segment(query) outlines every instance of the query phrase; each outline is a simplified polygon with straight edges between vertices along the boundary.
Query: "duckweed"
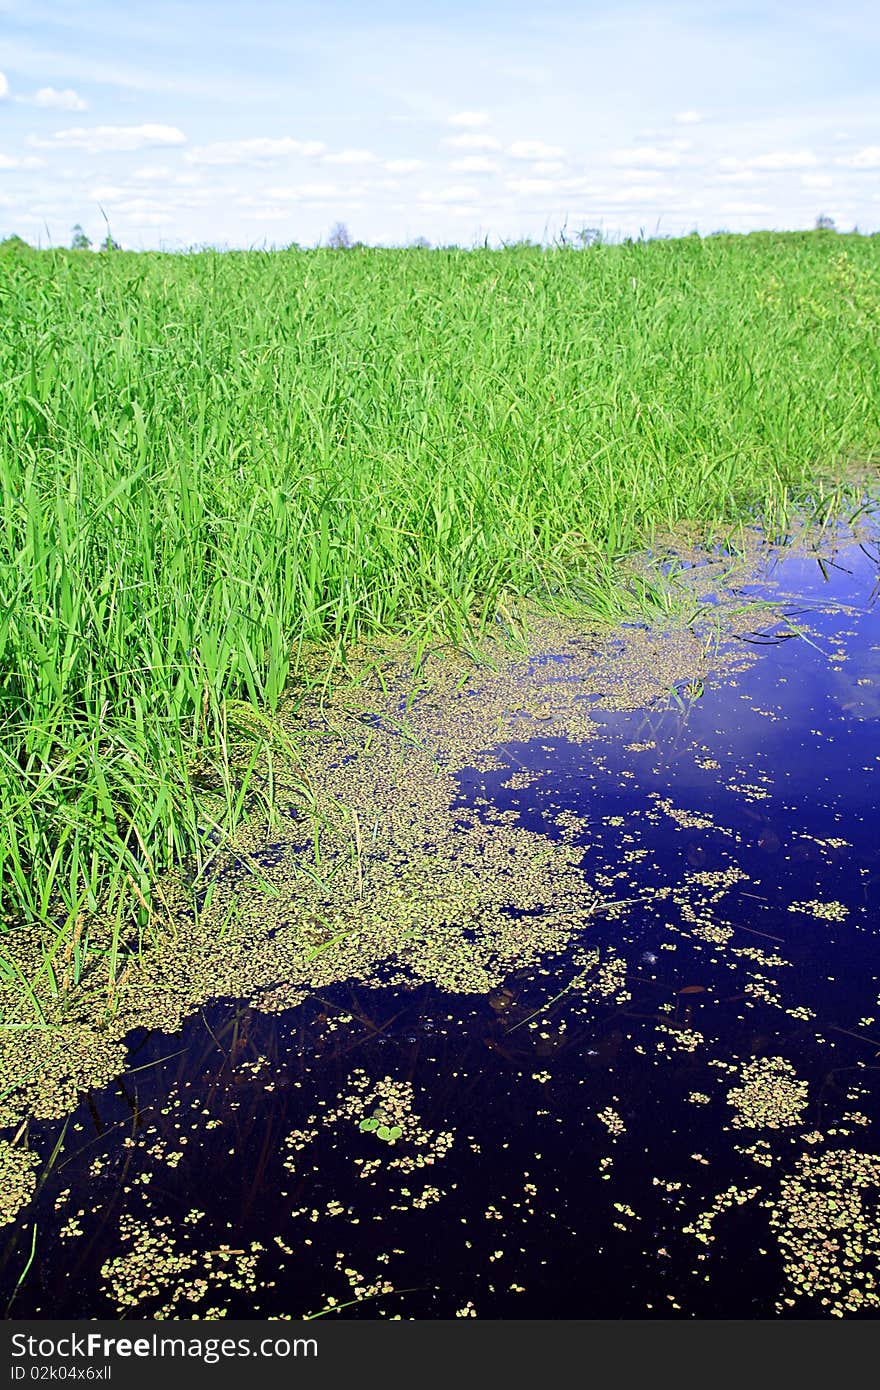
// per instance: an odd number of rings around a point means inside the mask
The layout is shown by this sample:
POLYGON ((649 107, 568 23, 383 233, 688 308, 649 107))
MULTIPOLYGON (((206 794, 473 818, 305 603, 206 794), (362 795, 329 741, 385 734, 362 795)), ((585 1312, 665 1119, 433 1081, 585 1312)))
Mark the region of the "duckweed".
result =
POLYGON ((744 1066, 741 1075, 741 1084, 727 1092, 727 1103, 735 1109, 733 1124, 739 1128, 766 1128, 775 1129, 800 1123, 808 1102, 808 1084, 798 1078, 793 1066, 782 1057, 757 1058, 744 1066))
POLYGON ((0 1139, 0 1227, 14 1221, 20 1210, 28 1204, 36 1187, 36 1171, 39 1166, 39 1156, 23 1146, 15 1145, 6 1140, 0 1139))

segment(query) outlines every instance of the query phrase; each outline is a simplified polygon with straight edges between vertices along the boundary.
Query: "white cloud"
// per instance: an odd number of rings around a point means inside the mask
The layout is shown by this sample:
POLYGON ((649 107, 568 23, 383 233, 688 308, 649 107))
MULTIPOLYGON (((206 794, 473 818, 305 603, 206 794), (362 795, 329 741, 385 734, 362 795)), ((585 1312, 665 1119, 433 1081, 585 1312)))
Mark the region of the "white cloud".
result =
POLYGON ((532 161, 541 160, 555 160, 564 154, 563 148, 559 146, 548 144, 539 140, 515 141, 509 148, 508 153, 515 159, 532 161))
POLYGON ((384 167, 389 173, 396 174, 407 174, 415 172, 424 166, 424 161, 417 159, 409 159, 404 158, 386 161, 384 167))
POLYGON ((591 195, 598 191, 596 186, 592 184, 587 176, 581 175, 567 177, 560 181, 558 186, 562 189, 567 191, 578 192, 584 195, 591 195))
POLYGON ((500 141, 491 135, 466 133, 461 135, 448 138, 445 142, 448 146, 459 149, 482 150, 497 150, 501 148, 500 141))
POLYGON ((73 111, 84 111, 88 109, 86 101, 72 88, 57 89, 51 86, 47 86, 37 90, 30 100, 37 107, 59 109, 73 111))
POLYGON ((817 166, 819 161, 811 150, 802 149, 791 151, 775 151, 746 158, 725 157, 719 161, 718 170, 724 174, 732 174, 747 170, 756 170, 774 172, 784 172, 817 166))
POLYGON ((652 184, 656 186, 658 180, 662 179, 667 171, 664 170, 652 169, 627 168, 626 173, 627 178, 641 183, 652 184))
POLYGON ((324 159, 325 163, 344 165, 362 165, 376 162, 376 156, 370 151, 364 149, 348 148, 341 151, 325 155, 324 159))
POLYGON ((486 157, 476 155, 466 157, 451 163, 450 168, 455 172, 474 174, 488 174, 500 172, 497 162, 486 157))
POLYGON ((870 170, 880 168, 880 145, 866 146, 850 155, 838 158, 837 163, 846 167, 857 169, 866 169, 870 170))
POLYGON ((236 200, 237 206, 246 210, 261 222, 283 220, 290 217, 290 208, 280 207, 258 199, 242 197, 236 200))
POLYGON ((234 141, 218 142, 193 148, 186 156, 189 163, 209 165, 230 165, 260 163, 292 156, 311 158, 326 154, 326 144, 318 141, 302 141, 289 137, 256 137, 234 141))
POLYGON ((336 198, 340 196, 340 190, 337 185, 325 183, 308 183, 299 186, 298 196, 305 200, 314 200, 336 198))
POLYGON ((726 183, 737 183, 750 184, 758 181, 758 176, 753 169, 740 167, 727 167, 737 165, 738 161, 730 159, 722 159, 719 164, 717 171, 718 175, 724 178, 726 183))
POLYGON ((489 124, 490 120, 489 114, 483 111, 465 110, 451 115, 448 119, 448 123, 453 126, 469 128, 480 128, 489 124))
POLYGON ((674 117, 675 122, 679 124, 688 125, 698 124, 702 122, 703 118, 703 113, 698 110, 692 109, 686 109, 676 113, 674 117))
POLYGON ((0 72, 0 100, 5 99, 9 93, 9 84, 5 73, 0 72))
POLYGON ((541 84, 549 80, 551 73, 547 67, 535 65, 520 65, 505 65, 497 68, 496 70, 500 76, 508 77, 515 81, 520 81, 533 84, 541 84))
POLYGON ((506 180, 505 186, 508 191, 516 195, 552 194, 558 191, 559 185, 556 181, 545 179, 527 178, 515 179, 506 180))
POLYGON ((43 148, 58 147, 83 150, 89 153, 128 152, 151 146, 174 146, 186 143, 186 136, 176 127, 159 124, 145 124, 137 126, 117 126, 77 127, 58 131, 48 141, 31 136, 30 143, 43 148))
POLYGON ((266 188, 263 195, 275 201, 295 201, 333 198, 340 196, 341 191, 337 185, 330 183, 306 183, 296 185, 266 188))
POLYGON ((89 197, 99 204, 110 204, 117 203, 129 197, 131 191, 124 187, 112 185, 101 185, 89 189, 89 197))
POLYGON ((795 151, 776 151, 754 157, 750 162, 751 166, 758 170, 777 171, 784 171, 812 167, 819 163, 814 153, 808 150, 797 150, 795 151))
POLYGON ((832 177, 828 174, 816 173, 804 174, 801 177, 801 183, 803 187, 811 189, 823 189, 831 187, 833 183, 832 177))
POLYGON ((721 204, 721 211, 727 214, 746 215, 765 213, 771 210, 767 204, 759 202, 737 201, 726 202, 721 204))
POLYGON ((169 179, 171 172, 168 166, 156 165, 151 166, 143 166, 133 171, 131 177, 140 181, 159 181, 169 179))
POLYGON ((131 198, 119 203, 114 211, 124 215, 152 220, 154 218, 159 221, 169 215, 169 209, 167 205, 152 199, 140 198, 131 198))
POLYGON ((436 191, 423 191, 420 195, 420 201, 432 203, 468 203, 472 200, 474 192, 472 187, 465 185, 455 185, 436 191))
MULTIPOLYGON (((466 203, 455 203, 448 201, 431 201, 430 195, 425 194, 420 203, 419 211, 426 214, 441 214, 454 217, 475 216, 477 212, 476 206, 471 199, 466 203)), ((401 210, 408 213, 412 210, 406 204, 401 210)))
POLYGON ((644 169, 663 169, 677 167, 681 162, 681 156, 680 151, 673 149, 666 149, 655 146, 644 145, 616 151, 612 158, 615 165, 622 167, 638 167, 644 169))
POLYGON ((565 170, 565 166, 564 162, 556 160, 541 160, 532 165, 530 173, 537 176, 541 176, 556 175, 561 173, 565 170))
POLYGON ((10 156, 0 153, 0 170, 12 170, 21 169, 26 170, 44 167, 46 161, 35 156, 10 156))
POLYGON ((670 185, 660 184, 647 185, 640 184, 626 186, 609 191, 604 196, 604 202, 616 205, 639 204, 652 204, 656 205, 663 201, 667 201, 677 195, 677 190, 670 185))

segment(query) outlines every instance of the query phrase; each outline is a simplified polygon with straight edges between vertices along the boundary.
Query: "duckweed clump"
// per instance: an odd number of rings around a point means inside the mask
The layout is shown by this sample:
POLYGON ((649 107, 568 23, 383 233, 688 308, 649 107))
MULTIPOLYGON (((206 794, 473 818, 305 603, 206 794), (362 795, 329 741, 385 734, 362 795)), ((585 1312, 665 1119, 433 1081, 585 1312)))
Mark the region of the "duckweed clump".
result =
POLYGON ((778 1312, 800 1299, 815 1299, 831 1316, 875 1312, 880 1308, 880 1155, 840 1149, 822 1154, 807 1154, 799 1159, 793 1172, 782 1178, 779 1198, 772 1204, 771 1225, 779 1241, 791 1293, 777 1304, 778 1312))
POLYGON ((14 1221, 20 1210, 28 1204, 36 1188, 36 1172, 40 1163, 39 1156, 23 1146, 16 1145, 6 1140, 0 1140, 0 1227, 14 1221))
POLYGON ((788 910, 792 912, 807 914, 818 920, 827 921, 844 921, 849 914, 849 909, 842 903, 836 900, 825 902, 817 900, 808 900, 801 902, 794 902, 790 904, 788 910))
MULTIPOLYGON (((216 1298, 228 1291, 256 1293, 259 1284, 257 1270, 263 1248, 259 1242, 251 1242, 246 1250, 231 1248, 228 1243, 220 1243, 216 1249, 205 1251, 193 1248, 182 1242, 183 1226, 175 1231, 168 1217, 135 1218, 124 1214, 120 1221, 119 1234, 125 1250, 104 1263, 101 1271, 104 1282, 102 1292, 113 1304, 118 1314, 126 1315, 137 1309, 158 1320, 201 1317, 221 1317, 225 1315, 222 1305, 201 1310, 197 1307, 209 1296, 216 1298)), ((189 1228, 197 1222, 201 1214, 192 1210, 182 1224, 189 1228)))
POLYGON ((744 1066, 741 1075, 741 1084, 727 1092, 727 1103, 735 1109, 733 1123, 736 1128, 775 1129, 799 1124, 808 1103, 808 1084, 798 1078, 793 1066, 783 1057, 756 1058, 744 1066))

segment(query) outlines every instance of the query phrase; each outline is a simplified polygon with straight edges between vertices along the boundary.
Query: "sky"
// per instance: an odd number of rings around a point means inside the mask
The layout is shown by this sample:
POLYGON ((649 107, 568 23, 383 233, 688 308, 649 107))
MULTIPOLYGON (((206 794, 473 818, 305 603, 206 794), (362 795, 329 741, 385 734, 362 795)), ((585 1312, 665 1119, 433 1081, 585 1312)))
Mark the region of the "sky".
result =
POLYGON ((880 230, 880 5, 843 0, 808 3, 727 0, 452 0, 430 7, 403 0, 249 0, 155 0, 132 8, 114 0, 0 0, 0 237, 16 232, 35 244, 68 245, 76 223, 97 243, 108 231, 127 249, 319 244, 339 221, 364 242, 397 245, 422 237, 434 244, 544 240, 598 227, 607 237, 808 228, 822 213, 841 229, 880 230))

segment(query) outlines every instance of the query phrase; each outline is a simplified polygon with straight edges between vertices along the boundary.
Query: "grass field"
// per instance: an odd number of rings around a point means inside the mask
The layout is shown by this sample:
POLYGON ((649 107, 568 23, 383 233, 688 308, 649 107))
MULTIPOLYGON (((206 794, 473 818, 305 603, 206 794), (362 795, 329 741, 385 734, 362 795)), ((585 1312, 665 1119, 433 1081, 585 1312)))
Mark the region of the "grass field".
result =
POLYGON ((3 931, 42 922, 48 961, 80 915, 106 898, 144 913, 156 873, 198 846, 198 770, 208 769, 227 790, 219 828, 231 832, 243 811, 243 787, 229 769, 229 741, 245 707, 271 713, 306 648, 335 650, 376 629, 462 633, 492 616, 501 592, 577 596, 595 614, 613 621, 626 602, 616 564, 659 527, 689 519, 708 526, 818 495, 819 481, 880 453, 879 239, 819 234, 756 235, 545 251, 306 251, 176 255, 0 250, 0 586, 2 593, 0 760, 3 931))

